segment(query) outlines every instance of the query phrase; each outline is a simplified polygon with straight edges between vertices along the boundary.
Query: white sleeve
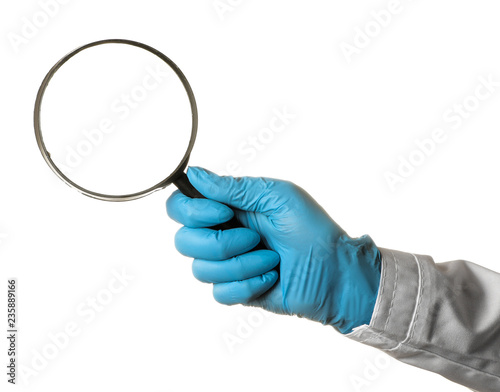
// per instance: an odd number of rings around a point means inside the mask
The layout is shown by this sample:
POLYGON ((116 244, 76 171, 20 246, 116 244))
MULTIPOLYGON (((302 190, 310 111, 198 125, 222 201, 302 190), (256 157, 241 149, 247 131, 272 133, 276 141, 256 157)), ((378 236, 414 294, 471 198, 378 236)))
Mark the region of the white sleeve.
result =
POLYGON ((481 392, 500 392, 500 274, 470 262, 460 260, 437 264, 428 256, 418 255, 380 248, 382 256, 382 268, 379 292, 370 324, 358 327, 346 336, 357 341, 380 349, 396 359, 411 365, 437 373, 457 383, 481 392))

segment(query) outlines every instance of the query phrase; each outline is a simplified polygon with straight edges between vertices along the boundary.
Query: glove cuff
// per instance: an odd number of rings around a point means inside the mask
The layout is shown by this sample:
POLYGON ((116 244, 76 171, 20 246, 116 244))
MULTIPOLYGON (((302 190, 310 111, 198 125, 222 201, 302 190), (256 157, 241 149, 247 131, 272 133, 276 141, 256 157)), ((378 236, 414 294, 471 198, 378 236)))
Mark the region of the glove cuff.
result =
POLYGON ((346 334, 352 332, 353 329, 362 325, 369 324, 372 316, 380 285, 381 269, 381 255, 379 250, 370 236, 366 235, 356 238, 351 238, 347 236, 343 236, 340 240, 342 244, 339 248, 343 253, 338 256, 344 259, 338 261, 346 267, 341 275, 342 285, 342 293, 338 311, 340 321, 335 326, 341 333, 346 334))

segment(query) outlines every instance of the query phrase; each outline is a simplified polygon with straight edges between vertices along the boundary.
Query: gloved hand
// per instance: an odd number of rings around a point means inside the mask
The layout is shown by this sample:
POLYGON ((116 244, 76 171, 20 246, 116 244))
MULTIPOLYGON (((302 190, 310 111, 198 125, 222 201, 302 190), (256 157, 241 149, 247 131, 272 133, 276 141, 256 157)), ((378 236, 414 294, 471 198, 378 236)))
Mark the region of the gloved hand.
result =
POLYGON ((380 253, 369 236, 350 238, 304 190, 292 183, 273 179, 244 177, 240 178, 221 177, 204 169, 192 167, 188 169, 187 175, 192 185, 208 199, 191 199, 176 190, 167 201, 167 212, 172 219, 184 225, 176 234, 175 243, 179 252, 186 256, 194 258, 192 268, 194 276, 202 282, 213 283, 213 295, 218 302, 229 305, 240 303, 245 305, 261 307, 271 312, 305 317, 334 327, 343 333, 351 332, 353 328, 370 322, 378 291, 380 276, 380 253), (220 231, 213 230, 208 227, 227 221, 233 217, 233 212, 244 227, 220 231), (252 250, 262 239, 268 250, 252 250))

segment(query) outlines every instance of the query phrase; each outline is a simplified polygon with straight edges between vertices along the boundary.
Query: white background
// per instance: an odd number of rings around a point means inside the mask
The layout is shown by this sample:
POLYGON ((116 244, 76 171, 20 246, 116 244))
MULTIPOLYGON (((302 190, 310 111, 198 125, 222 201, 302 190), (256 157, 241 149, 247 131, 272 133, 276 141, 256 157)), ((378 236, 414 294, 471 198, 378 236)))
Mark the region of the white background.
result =
MULTIPOLYGON (((374 17, 371 12, 387 9, 388 1, 241 1, 220 17, 211 0, 173 1, 73 0, 62 6, 34 36, 15 49, 9 39, 42 9, 36 0, 2 3, 0 14, 3 38, 1 42, 0 151, 1 183, 0 224, 0 292, 5 293, 7 276, 19 278, 19 355, 24 366, 30 366, 34 356, 50 344, 49 335, 61 332, 69 322, 77 323, 81 331, 26 385, 19 376, 23 389, 38 391, 190 391, 198 389, 223 391, 288 390, 356 391, 351 381, 353 376, 363 377, 369 363, 381 362, 378 351, 346 339, 332 329, 303 319, 270 315, 231 352, 222 337, 234 334, 243 321, 263 316, 241 306, 225 307, 212 300, 211 287, 200 283, 191 276, 190 261, 176 253, 172 239, 179 226, 166 217, 164 203, 172 188, 138 201, 114 204, 88 199, 62 184, 45 165, 35 142, 32 123, 33 104, 39 84, 50 67, 63 55, 83 43, 106 38, 127 38, 149 43, 175 60, 188 77, 196 95, 200 113, 199 136, 190 162, 222 173, 231 158, 240 161, 242 174, 290 179, 308 190, 352 237, 369 233, 379 246, 432 255, 437 262, 463 258, 498 271, 499 163, 500 90, 494 93, 455 131, 442 120, 443 113, 473 93, 481 76, 500 80, 500 30, 498 1, 400 1, 400 11, 349 63, 340 48, 342 42, 353 44, 357 29, 364 29, 374 17), (448 126, 448 137, 405 182, 391 191, 383 172, 397 170, 399 156, 407 157, 415 148, 414 139, 427 138, 437 126, 448 126), (238 146, 268 124, 275 109, 286 106, 298 117, 250 162, 237 151, 238 146), (107 287, 114 271, 126 270, 134 279, 89 323, 77 313, 78 306, 107 287)), ((391 360, 361 391, 466 390, 436 375, 391 360)), ((3 344, 0 363, 7 360, 3 344)))

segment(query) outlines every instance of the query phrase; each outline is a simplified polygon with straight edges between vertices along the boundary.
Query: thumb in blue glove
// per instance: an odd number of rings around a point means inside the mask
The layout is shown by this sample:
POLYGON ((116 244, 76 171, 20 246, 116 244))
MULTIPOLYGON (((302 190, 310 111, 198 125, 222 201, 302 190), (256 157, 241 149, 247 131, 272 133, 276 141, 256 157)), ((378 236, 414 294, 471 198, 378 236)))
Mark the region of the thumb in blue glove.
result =
POLYGON ((229 305, 240 303, 249 306, 257 306, 278 314, 297 315, 332 326, 346 334, 362 324, 369 324, 377 296, 380 278, 380 253, 370 237, 350 238, 304 190, 289 182, 265 178, 235 177, 221 177, 201 168, 191 167, 187 173, 190 183, 208 199, 192 199, 175 190, 167 202, 167 212, 172 219, 184 225, 178 232, 175 239, 176 247, 182 254, 193 258, 193 273, 200 281, 213 284, 213 295, 218 302, 229 305), (220 231, 210 229, 210 227, 229 220, 235 214, 244 227, 220 231), (261 238, 268 249, 264 250, 252 250, 259 242, 261 238))

